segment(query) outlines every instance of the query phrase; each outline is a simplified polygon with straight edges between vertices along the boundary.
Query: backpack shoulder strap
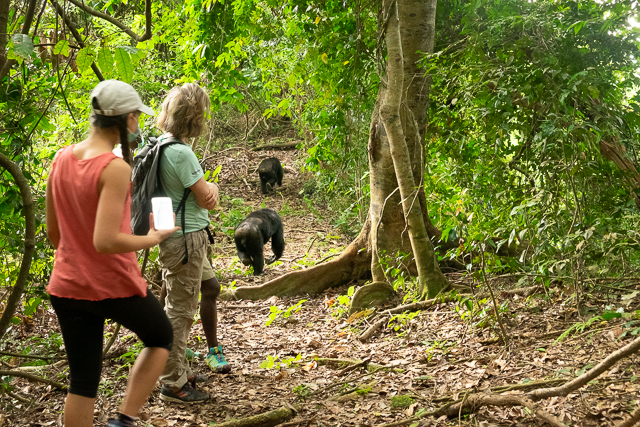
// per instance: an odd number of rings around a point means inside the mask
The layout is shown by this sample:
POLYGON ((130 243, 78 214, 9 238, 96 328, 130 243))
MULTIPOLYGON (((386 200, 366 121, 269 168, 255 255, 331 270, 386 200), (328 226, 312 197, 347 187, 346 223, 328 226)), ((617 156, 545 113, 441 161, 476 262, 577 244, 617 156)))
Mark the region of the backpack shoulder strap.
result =
MULTIPOLYGON (((178 138, 171 136, 161 141, 158 145, 157 166, 156 170, 157 176, 157 187, 160 192, 164 195, 164 190, 162 186, 160 175, 160 170, 162 156, 163 152, 163 148, 164 148, 170 145, 177 144, 183 144, 183 141, 178 138)), ((157 143, 158 139, 154 138, 157 143)))
POLYGON ((185 247, 185 255, 183 258, 182 263, 183 265, 187 263, 189 257, 188 253, 188 249, 186 240, 185 227, 186 219, 185 221, 186 201, 191 191, 190 188, 185 188, 183 195, 175 212, 176 216, 181 210, 181 226, 183 234, 185 247))

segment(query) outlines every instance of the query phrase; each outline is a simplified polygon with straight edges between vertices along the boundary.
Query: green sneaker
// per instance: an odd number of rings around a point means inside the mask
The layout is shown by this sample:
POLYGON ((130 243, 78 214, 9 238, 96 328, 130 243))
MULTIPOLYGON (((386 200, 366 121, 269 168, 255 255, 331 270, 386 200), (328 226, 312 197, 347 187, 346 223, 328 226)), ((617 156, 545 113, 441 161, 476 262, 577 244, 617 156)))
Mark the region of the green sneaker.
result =
POLYGON ((189 362, 193 362, 196 358, 199 359, 203 359, 204 357, 201 353, 197 352, 194 351, 189 348, 186 348, 186 357, 189 362))
POLYGON ((223 348, 221 344, 219 346, 211 348, 209 352, 205 357, 206 363, 214 372, 219 373, 228 373, 232 370, 228 362, 227 362, 223 353, 223 348))

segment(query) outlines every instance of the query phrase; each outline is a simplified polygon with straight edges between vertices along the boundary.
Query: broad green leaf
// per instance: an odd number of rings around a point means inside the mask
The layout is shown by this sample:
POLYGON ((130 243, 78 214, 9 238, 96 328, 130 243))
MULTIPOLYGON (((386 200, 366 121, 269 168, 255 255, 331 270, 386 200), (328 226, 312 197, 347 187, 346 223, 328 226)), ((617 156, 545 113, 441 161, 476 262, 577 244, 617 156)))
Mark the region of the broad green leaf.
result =
POLYGON ((14 45, 14 52, 19 56, 24 58, 28 58, 34 50, 34 46, 32 40, 28 35, 22 34, 14 34, 12 37, 12 41, 14 45))
POLYGON ((606 312, 601 314, 602 319, 608 321, 615 318, 621 318, 622 316, 622 314, 621 313, 613 312, 606 312))
POLYGON ((129 54, 124 49, 120 48, 115 48, 115 58, 117 69, 121 79, 126 82, 131 82, 133 78, 133 73, 134 73, 129 54))
POLYGON ((93 62, 95 57, 95 53, 93 51, 90 46, 86 46, 79 51, 76 60, 80 73, 83 73, 88 70, 93 62))
POLYGON ((69 55, 70 50, 69 43, 67 40, 60 40, 55 46, 53 50, 53 53, 57 55, 61 54, 65 57, 69 55))
POLYGON ((116 46, 116 48, 119 48, 124 50, 130 54, 133 55, 137 54, 139 50, 138 48, 126 45, 122 45, 120 46, 116 46))
POLYGON ((328 64, 328 55, 325 53, 324 52, 321 56, 321 60, 326 64, 328 64))
POLYGON ((136 53, 132 53, 130 54, 131 58, 134 63, 146 57, 146 51, 142 49, 137 49, 137 51, 136 53))
POLYGON ((114 63, 115 61, 111 49, 107 47, 103 47, 98 54, 97 62, 100 69, 105 76, 106 77, 112 77, 114 73, 114 63))

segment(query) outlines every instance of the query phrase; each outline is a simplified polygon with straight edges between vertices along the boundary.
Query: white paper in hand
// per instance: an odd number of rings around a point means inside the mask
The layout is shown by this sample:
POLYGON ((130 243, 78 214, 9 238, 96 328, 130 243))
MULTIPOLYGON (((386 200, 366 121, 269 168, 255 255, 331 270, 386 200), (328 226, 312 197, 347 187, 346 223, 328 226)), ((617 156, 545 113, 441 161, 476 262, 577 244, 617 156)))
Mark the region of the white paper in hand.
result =
POLYGON ((153 197, 152 200, 152 207, 154 223, 156 229, 161 230, 172 229, 175 225, 173 213, 172 200, 168 197, 153 197))

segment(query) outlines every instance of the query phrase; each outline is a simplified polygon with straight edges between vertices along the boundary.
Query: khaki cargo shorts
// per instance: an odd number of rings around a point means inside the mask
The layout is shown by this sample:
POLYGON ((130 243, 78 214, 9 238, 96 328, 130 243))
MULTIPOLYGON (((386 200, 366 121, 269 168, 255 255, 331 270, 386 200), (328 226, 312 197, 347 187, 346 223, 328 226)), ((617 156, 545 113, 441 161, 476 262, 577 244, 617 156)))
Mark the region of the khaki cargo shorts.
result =
POLYGON ((209 245, 208 234, 204 229, 181 236, 173 236, 160 243, 159 258, 162 264, 164 281, 166 285, 167 293, 165 304, 165 311, 172 325, 174 333, 174 341, 161 381, 171 387, 182 387, 191 373, 189 365, 185 355, 187 339, 197 311, 201 282, 213 278, 215 274, 208 259, 207 250, 209 245), (187 264, 182 264, 185 250, 185 236, 188 249, 188 260, 187 264))

